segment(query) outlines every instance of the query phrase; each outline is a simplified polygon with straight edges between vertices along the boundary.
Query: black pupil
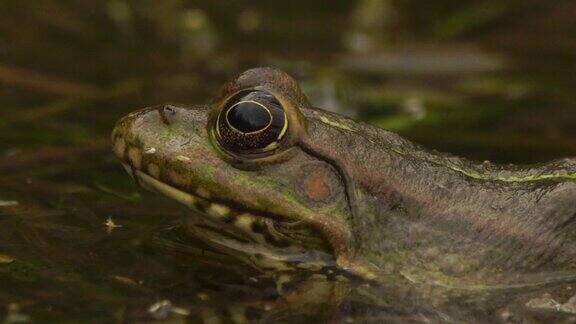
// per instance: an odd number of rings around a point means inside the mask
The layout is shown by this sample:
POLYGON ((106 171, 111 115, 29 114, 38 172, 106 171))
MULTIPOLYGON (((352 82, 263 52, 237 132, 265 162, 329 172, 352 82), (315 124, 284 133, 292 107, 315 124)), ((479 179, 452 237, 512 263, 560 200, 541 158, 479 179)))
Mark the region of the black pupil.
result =
POLYGON ((231 108, 227 115, 228 121, 232 127, 244 133, 256 132, 264 129, 271 123, 272 119, 270 112, 262 106, 253 102, 241 102, 231 108))
POLYGON ((219 144, 229 152, 244 154, 258 154, 270 152, 274 152, 279 149, 288 130, 288 121, 283 107, 279 101, 272 94, 265 91, 249 89, 237 93, 228 100, 218 115, 216 127, 216 133, 219 144))

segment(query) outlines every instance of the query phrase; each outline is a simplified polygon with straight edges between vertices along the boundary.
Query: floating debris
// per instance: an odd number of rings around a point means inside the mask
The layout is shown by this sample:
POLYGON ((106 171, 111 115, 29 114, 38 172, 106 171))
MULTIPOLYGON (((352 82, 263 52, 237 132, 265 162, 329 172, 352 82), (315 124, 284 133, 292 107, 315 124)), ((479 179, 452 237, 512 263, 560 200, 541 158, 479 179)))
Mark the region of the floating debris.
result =
POLYGON ((130 278, 124 276, 116 275, 114 276, 112 276, 112 278, 121 283, 129 285, 136 286, 138 285, 138 282, 130 278))
POLYGON ((167 319, 171 314, 175 314, 187 316, 191 313, 188 310, 180 307, 174 306, 170 300, 162 300, 153 304, 148 308, 148 312, 156 319, 160 320, 163 319, 167 319))
POLYGON ((2 323, 10 324, 15 323, 26 323, 31 322, 31 318, 28 314, 21 313, 20 305, 16 303, 10 303, 7 307, 7 313, 6 317, 2 323))
POLYGON ((108 233, 110 234, 114 229, 123 227, 123 225, 116 224, 113 220, 112 217, 108 217, 105 223, 104 224, 106 227, 108 233))
POLYGON ((7 255, 0 254, 0 264, 9 264, 15 261, 15 258, 12 257, 7 255))
POLYGON ((170 300, 163 300, 154 304, 149 307, 148 312, 156 319, 166 319, 171 313, 172 308, 173 306, 170 300))
POLYGON ((0 200, 0 207, 7 207, 20 205, 18 201, 6 200, 4 201, 0 200))

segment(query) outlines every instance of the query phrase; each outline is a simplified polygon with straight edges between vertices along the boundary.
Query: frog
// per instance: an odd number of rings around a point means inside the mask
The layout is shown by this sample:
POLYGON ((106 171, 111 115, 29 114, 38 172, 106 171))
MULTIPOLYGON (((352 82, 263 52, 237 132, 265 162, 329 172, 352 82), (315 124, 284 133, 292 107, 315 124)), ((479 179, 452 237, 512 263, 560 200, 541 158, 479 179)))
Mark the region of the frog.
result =
MULTIPOLYGON (((533 165, 505 165, 475 161, 425 148, 389 131, 312 106, 294 78, 276 68, 260 67, 245 71, 228 82, 211 104, 190 106, 169 104, 145 108, 131 113, 119 120, 112 133, 112 149, 126 170, 140 186, 168 197, 190 208, 193 212, 182 220, 189 233, 209 245, 265 273, 283 274, 300 272, 320 273, 335 280, 359 280, 380 286, 389 296, 424 296, 433 304, 449 304, 454 300, 478 300, 496 294, 500 300, 493 309, 502 311, 507 301, 517 299, 522 303, 546 289, 564 289, 576 281, 576 158, 566 158, 533 165)), ((363 297, 381 300, 371 292, 363 297)))

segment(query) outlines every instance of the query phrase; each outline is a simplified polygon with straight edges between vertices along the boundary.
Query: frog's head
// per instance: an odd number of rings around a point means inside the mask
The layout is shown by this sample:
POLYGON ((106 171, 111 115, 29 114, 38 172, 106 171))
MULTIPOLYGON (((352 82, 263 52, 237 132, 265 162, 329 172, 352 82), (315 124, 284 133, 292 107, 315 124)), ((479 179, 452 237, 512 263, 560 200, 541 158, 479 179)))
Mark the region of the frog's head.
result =
MULTIPOLYGON (((354 245, 350 222, 351 214, 344 176, 333 163, 320 157, 301 143, 308 136, 307 121, 302 112, 313 110, 293 78, 280 71, 268 68, 256 68, 243 73, 227 85, 213 105, 185 107, 170 105, 148 108, 130 114, 118 122, 112 135, 114 151, 129 172, 141 186, 161 193, 190 207, 196 213, 186 219, 189 229, 197 236, 214 246, 263 267, 284 267, 288 265, 324 266, 334 263, 350 269, 354 267, 354 245)), ((355 272, 362 272, 358 266, 355 272)))

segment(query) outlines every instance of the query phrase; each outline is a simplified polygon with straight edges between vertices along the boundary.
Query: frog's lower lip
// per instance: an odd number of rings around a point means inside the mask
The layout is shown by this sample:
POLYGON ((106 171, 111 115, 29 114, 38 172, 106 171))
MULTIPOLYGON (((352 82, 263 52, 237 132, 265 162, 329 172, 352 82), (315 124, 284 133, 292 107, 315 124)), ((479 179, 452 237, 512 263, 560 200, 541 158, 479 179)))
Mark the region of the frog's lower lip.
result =
MULTIPOLYGON (((169 197, 191 208, 197 208, 199 201, 207 201, 207 200, 185 192, 156 179, 142 171, 133 167, 126 163, 121 163, 126 170, 137 182, 141 186, 148 190, 157 192, 169 197)), ((213 202, 209 202, 206 211, 210 216, 224 218, 230 213, 230 208, 222 204, 213 202)))
MULTIPOLYGON (((288 269, 286 265, 294 262, 299 263, 302 268, 309 269, 328 267, 336 267, 332 256, 318 251, 292 252, 281 247, 267 246, 252 240, 246 240, 245 237, 239 236, 228 228, 221 227, 227 223, 227 219, 232 214, 232 209, 224 205, 213 202, 209 202, 205 199, 185 192, 162 182, 126 163, 122 163, 127 172, 137 181, 139 185, 148 190, 154 191, 169 197, 197 211, 200 202, 207 206, 202 213, 205 216, 202 229, 228 234, 229 235, 207 235, 198 231, 199 226, 193 226, 195 235, 203 237, 217 247, 230 249, 253 256, 259 255, 279 263, 274 266, 283 269, 288 269)), ((251 220, 259 217, 248 213, 241 214, 251 220)))

